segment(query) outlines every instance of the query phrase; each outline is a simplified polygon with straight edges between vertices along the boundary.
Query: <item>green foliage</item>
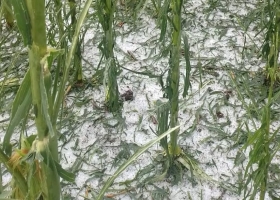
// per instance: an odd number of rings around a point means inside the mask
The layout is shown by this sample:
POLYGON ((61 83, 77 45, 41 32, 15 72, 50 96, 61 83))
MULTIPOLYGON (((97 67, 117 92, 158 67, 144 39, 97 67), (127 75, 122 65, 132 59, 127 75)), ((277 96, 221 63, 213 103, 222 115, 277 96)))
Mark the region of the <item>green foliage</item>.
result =
POLYGON ((252 148, 249 155, 249 161, 246 168, 244 176, 247 180, 244 185, 244 197, 246 200, 250 194, 250 199, 254 199, 257 193, 261 188, 260 199, 264 199, 264 196, 267 189, 268 170, 271 160, 271 152, 269 148, 269 140, 270 142, 269 133, 269 122, 270 124, 269 115, 269 108, 266 107, 263 113, 263 118, 261 127, 254 133, 249 135, 249 137, 244 147, 245 148, 251 146, 252 148), (253 187, 253 191, 250 190, 250 180, 254 181, 253 187), (253 169, 254 164, 258 165, 258 169, 253 169), (250 175, 248 172, 250 169, 250 175))
POLYGON ((263 53, 266 59, 266 67, 267 77, 269 81, 269 89, 268 93, 267 102, 264 106, 262 110, 262 115, 261 126, 253 133, 249 134, 247 141, 243 148, 247 148, 251 145, 251 149, 249 155, 249 161, 246 168, 245 172, 244 177, 246 181, 244 185, 244 199, 255 199, 258 192, 259 192, 259 199, 264 200, 266 193, 268 189, 269 169, 270 164, 273 157, 273 153, 270 148, 271 142, 275 140, 276 133, 270 135, 271 111, 271 107, 274 94, 274 89, 277 79, 279 79, 278 72, 278 63, 277 63, 279 56, 279 45, 280 41, 279 37, 280 33, 280 28, 279 24, 280 16, 278 9, 280 8, 280 5, 278 1, 270 2, 269 0, 267 3, 268 8, 269 22, 269 27, 266 34, 265 40, 265 44, 263 48, 263 53), (254 169, 254 164, 256 164, 258 168, 254 169), (251 182, 253 182, 253 186, 249 187, 251 182))
MULTIPOLYGON (((170 25, 172 31, 171 42, 171 46, 169 62, 169 70, 167 79, 166 94, 169 100, 171 108, 170 109, 170 127, 174 127, 174 126, 178 125, 178 121, 179 91, 180 69, 180 65, 181 42, 181 18, 182 0, 176 1, 178 0, 170 1, 171 16, 170 25)), ((171 146, 171 152, 175 152, 178 144, 177 145, 178 135, 178 131, 176 131, 171 134, 170 142, 171 146)), ((174 159, 174 155, 172 155, 172 159, 174 159)))
POLYGON ((25 47, 27 44, 28 46, 32 44, 31 31, 31 25, 30 18, 27 7, 26 2, 26 0, 11 0, 11 3, 13 7, 14 11, 14 15, 16 19, 17 23, 17 26, 22 36, 24 43, 25 47))
POLYGON ((24 77, 24 78, 20 87, 14 99, 14 100, 11 112, 11 117, 10 122, 8 128, 4 137, 3 147, 8 155, 11 155, 12 149, 12 147, 10 143, 10 140, 15 129, 20 123, 23 118, 25 118, 28 113, 31 106, 31 100, 30 77, 30 71, 28 70, 24 77))
POLYGON ((116 112, 120 110, 121 104, 119 101, 119 93, 117 81, 117 67, 114 54, 114 44, 115 36, 113 28, 114 19, 114 15, 116 7, 116 1, 109 0, 105 1, 101 0, 96 1, 96 8, 99 21, 102 26, 104 34, 103 38, 100 44, 99 43, 99 48, 105 57, 106 61, 104 75, 104 86, 106 91, 105 102, 107 109, 111 112, 116 112))
MULTIPOLYGON (((169 102, 163 102, 159 100, 158 99, 155 103, 157 117, 158 125, 157 135, 161 135, 163 133, 168 130, 169 127, 168 122, 169 118, 170 106, 169 102)), ((167 138, 167 136, 160 141, 160 144, 164 149, 167 154, 167 156, 169 160, 169 162, 171 158, 169 154, 169 148, 167 138)))
MULTIPOLYGON (((270 72, 270 68, 275 64, 277 63, 277 59, 279 56, 279 49, 277 46, 279 47, 279 41, 280 42, 278 38, 280 35, 280 27, 279 23, 280 19, 280 2, 278 1, 267 1, 264 13, 265 11, 265 16, 267 16, 268 21, 265 23, 267 23, 264 28, 265 32, 266 30, 265 37, 262 49, 262 53, 264 57, 267 61, 266 69, 268 76, 268 78, 276 78, 274 77, 269 77, 271 76, 270 72), (277 49, 275 52, 275 48, 278 48, 277 49)), ((279 72, 275 72, 274 74, 279 80, 279 72)))
POLYGON ((104 86, 106 91, 105 104, 107 108, 110 112, 116 112, 120 110, 121 104, 119 97, 119 93, 118 86, 116 78, 118 73, 116 68, 116 64, 114 58, 109 58, 106 60, 106 64, 104 73, 104 77, 103 82, 104 80, 104 86))
POLYGON ((167 21, 171 19, 168 16, 168 14, 170 10, 170 4, 171 0, 164 0, 162 7, 160 2, 158 2, 157 7, 154 1, 153 2, 157 9, 159 13, 159 17, 158 17, 160 22, 160 26, 161 32, 159 40, 164 42, 165 40, 166 33, 167 31, 167 23, 168 25, 167 21))
POLYGON ((188 39, 186 35, 183 35, 184 43, 184 56, 186 64, 186 70, 185 74, 186 73, 184 82, 184 86, 183 97, 185 98, 188 93, 188 91, 191 85, 190 80, 190 73, 191 69, 190 60, 190 55, 189 44, 188 39))

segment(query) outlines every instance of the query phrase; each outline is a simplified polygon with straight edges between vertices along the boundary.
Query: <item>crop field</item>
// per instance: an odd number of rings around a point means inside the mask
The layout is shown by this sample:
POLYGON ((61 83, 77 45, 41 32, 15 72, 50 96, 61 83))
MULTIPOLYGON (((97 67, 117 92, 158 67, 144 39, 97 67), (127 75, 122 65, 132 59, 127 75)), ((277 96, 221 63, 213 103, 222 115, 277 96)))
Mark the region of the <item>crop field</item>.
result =
POLYGON ((280 0, 274 0, 198 0, 29 0, 0 0, 0 199, 53 200, 239 200, 280 200, 280 70, 279 66, 280 36, 280 0))

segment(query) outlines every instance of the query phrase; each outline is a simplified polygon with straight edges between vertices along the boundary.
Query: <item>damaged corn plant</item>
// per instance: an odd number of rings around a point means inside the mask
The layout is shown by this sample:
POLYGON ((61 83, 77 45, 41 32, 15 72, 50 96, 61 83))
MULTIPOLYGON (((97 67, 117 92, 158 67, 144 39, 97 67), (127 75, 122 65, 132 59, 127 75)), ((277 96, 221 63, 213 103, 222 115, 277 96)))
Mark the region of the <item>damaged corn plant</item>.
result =
POLYGON ((261 111, 262 114, 260 127, 256 129, 256 131, 252 132, 248 129, 249 135, 247 141, 242 149, 250 148, 249 159, 244 175, 244 185, 242 186, 244 189, 243 193, 244 197, 242 198, 252 200, 257 198, 261 200, 265 200, 267 192, 274 199, 278 199, 279 196, 269 188, 270 174, 270 167, 273 158, 280 148, 279 144, 275 145, 274 142, 276 139, 279 128, 273 131, 271 126, 272 120, 272 107, 275 102, 277 94, 275 94, 275 89, 278 82, 279 84, 279 68, 278 61, 279 57, 280 31, 280 1, 266 1, 266 9, 265 13, 267 16, 266 20, 267 20, 265 39, 262 52, 266 62, 265 68, 266 80, 268 87, 268 93, 267 100, 261 111))
MULTIPOLYGON (((63 101, 65 87, 72 58, 75 52, 80 30, 90 5, 92 1, 88 0, 83 9, 77 22, 71 45, 70 50, 65 52, 63 49, 57 49, 47 46, 45 0, 12 0, 10 2, 12 6, 18 29, 22 37, 23 43, 28 49, 28 54, 29 66, 13 102, 11 113, 10 121, 4 138, 3 147, 0 151, 0 159, 12 176, 11 187, 12 190, 6 193, 8 198, 17 199, 36 199, 59 200, 61 192, 60 182, 60 178, 72 182, 75 180, 75 175, 63 169, 59 163, 58 141, 58 132, 56 128, 57 118, 59 112, 63 101), (34 117, 37 133, 26 136, 23 134, 17 135, 13 135, 16 128, 21 122, 31 112, 34 117), (67 58, 63 64, 65 72, 62 78, 56 82, 59 86, 53 84, 51 71, 55 65, 54 60, 63 54, 64 52, 67 58), (12 136, 18 138, 18 142, 12 146, 11 142, 12 136), (13 146, 17 144, 17 148, 13 146)), ((54 77, 58 77, 60 67, 54 68, 54 77)))
POLYGON ((114 23, 114 14, 116 9, 116 5, 117 1, 111 0, 102 1, 104 0, 97 0, 96 3, 96 9, 99 21, 102 27, 104 34, 101 43, 99 44, 99 48, 102 53, 102 58, 105 57, 104 83, 105 91, 106 95, 105 96, 105 102, 107 109, 111 112, 116 112, 120 110, 121 104, 119 100, 119 93, 117 81, 117 75, 118 71, 116 62, 114 54, 114 49, 115 35, 113 27, 114 23))
MULTIPOLYGON (((158 1, 152 1, 156 11, 158 12, 159 18, 158 22, 161 30, 160 38, 159 39, 166 52, 169 52, 169 59, 168 74, 166 82, 164 97, 168 99, 169 106, 162 106, 167 103, 157 105, 158 108, 166 108, 164 109, 157 110, 158 126, 158 135, 159 135, 169 128, 179 125, 178 117, 179 107, 179 97, 180 67, 182 51, 184 52, 185 66, 185 73, 184 88, 182 96, 186 98, 190 85, 190 67, 189 48, 187 36, 182 33, 182 22, 181 17, 184 0, 173 0, 169 1, 167 0, 162 2, 158 1), (180 46, 183 38, 184 47, 180 46)), ((177 130, 171 133, 169 142, 167 142, 167 138, 162 139, 160 144, 164 148, 167 164, 165 164, 166 168, 168 169, 164 174, 173 176, 176 184, 181 180, 182 174, 182 167, 184 167, 191 171, 191 174, 203 179, 211 180, 199 167, 194 159, 193 159, 183 152, 178 142, 179 128, 177 130)))

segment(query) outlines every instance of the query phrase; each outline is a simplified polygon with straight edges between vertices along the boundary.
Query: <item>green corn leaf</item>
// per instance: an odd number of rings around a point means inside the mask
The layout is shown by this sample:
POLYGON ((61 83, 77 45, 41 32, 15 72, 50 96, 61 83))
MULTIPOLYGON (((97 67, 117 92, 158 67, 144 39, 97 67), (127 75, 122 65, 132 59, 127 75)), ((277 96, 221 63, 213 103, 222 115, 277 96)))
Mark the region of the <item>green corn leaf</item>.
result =
POLYGON ((161 21, 160 27, 161 31, 160 38, 159 40, 161 41, 165 41, 164 40, 167 30, 167 22, 170 2, 170 0, 165 0, 162 7, 160 9, 160 15, 159 17, 161 21))
POLYGON ((242 146, 242 150, 243 150, 250 146, 251 145, 252 145, 256 142, 258 138, 260 138, 263 133, 263 129, 265 129, 261 126, 260 128, 253 133, 250 133, 250 134, 247 141, 243 147, 242 146))
POLYGON ((11 150, 10 139, 16 126, 18 126, 22 119, 28 114, 32 101, 30 85, 30 74, 29 70, 28 70, 17 93, 12 106, 11 117, 10 123, 9 123, 7 131, 4 137, 3 146, 5 150, 9 155, 11 154, 11 150))
MULTIPOLYGON (((29 69, 28 69, 18 90, 15 98, 13 104, 11 114, 12 119, 16 114, 18 109, 21 105, 24 100, 24 96, 28 93, 30 92, 30 97, 31 99, 31 95, 30 84, 31 84, 30 79, 30 73, 29 69)), ((31 105, 31 100, 30 103, 31 105)))
POLYGON ((50 116, 48 110, 48 105, 49 105, 48 101, 48 97, 46 89, 44 82, 43 75, 43 71, 42 69, 40 80, 40 88, 42 103, 42 111, 47 125, 49 130, 50 135, 52 138, 55 134, 54 129, 52 125, 50 116))
POLYGON ((122 172, 132 163, 141 155, 145 152, 152 146, 163 138, 179 128, 179 126, 177 126, 175 127, 170 129, 156 138, 152 140, 141 148, 133 155, 122 165, 118 168, 118 170, 113 174, 111 178, 109 178, 101 190, 97 198, 95 199, 99 200, 102 200, 107 189, 111 186, 114 181, 120 174, 122 172))
POLYGON ((75 181, 75 177, 76 177, 74 173, 67 171, 64 169, 62 167, 59 163, 55 161, 55 164, 58 175, 65 180, 69 182, 73 182, 75 181))
POLYGON ((10 0, 11 3, 14 9, 14 15, 16 19, 18 28, 23 38, 24 43, 25 47, 26 45, 30 45, 32 44, 31 33, 31 27, 30 18, 28 12, 28 11, 25 0, 10 0))
POLYGON ((184 42, 184 54, 186 65, 186 73, 185 77, 184 86, 183 97, 185 98, 188 93, 188 90, 191 85, 190 80, 190 73, 191 69, 189 53, 189 48, 188 39, 186 35, 183 36, 184 42))

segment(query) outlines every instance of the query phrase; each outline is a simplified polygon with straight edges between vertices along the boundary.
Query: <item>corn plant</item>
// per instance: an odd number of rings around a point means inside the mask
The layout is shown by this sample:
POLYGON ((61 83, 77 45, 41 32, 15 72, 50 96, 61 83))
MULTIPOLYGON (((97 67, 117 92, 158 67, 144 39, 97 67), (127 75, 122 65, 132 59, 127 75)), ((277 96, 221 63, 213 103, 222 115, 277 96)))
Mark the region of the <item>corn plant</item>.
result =
MULTIPOLYGON (((178 106, 179 90, 180 68, 179 63, 180 59, 181 39, 181 16, 182 0, 174 0, 170 2, 170 6, 172 14, 171 23, 172 21, 172 32, 171 45, 169 65, 170 69, 169 70, 167 82, 167 95, 170 102, 171 109, 170 110, 170 127, 174 127, 178 125, 178 113, 179 109, 178 106)), ((170 139, 170 153, 173 160, 174 158, 176 149, 178 148, 177 139, 178 141, 178 134, 179 130, 172 132, 170 139)))
POLYGON ((279 128, 271 134, 270 132, 271 114, 271 108, 273 101, 275 83, 279 78, 279 71, 277 62, 279 57, 280 32, 280 28, 279 24, 280 20, 280 15, 279 11, 280 7, 279 1, 275 1, 273 2, 267 1, 270 20, 265 40, 266 40, 263 53, 267 61, 266 64, 266 69, 267 75, 269 82, 269 87, 267 101, 266 105, 263 107, 262 114, 261 126, 255 132, 250 134, 246 143, 243 148, 251 147, 249 155, 249 161, 246 168, 244 176, 246 180, 244 187, 244 199, 255 199, 259 191, 259 199, 264 200, 268 187, 267 185, 269 177, 269 167, 271 163, 272 159, 274 155, 279 149, 273 150, 270 147, 271 143, 275 140, 276 135, 279 130, 279 128), (258 165, 255 169, 253 165, 258 165), (251 187, 248 185, 253 182, 251 187))
MULTIPOLYGON (((5 165, 13 177, 12 185, 13 189, 10 197, 17 199, 37 199, 60 200, 60 177, 69 181, 74 181, 74 175, 66 171, 60 166, 58 158, 58 146, 56 124, 57 118, 63 99, 65 86, 67 81, 72 57, 75 52, 80 30, 92 0, 87 1, 83 10, 77 23, 70 50, 67 54, 67 58, 64 64, 64 74, 58 87, 53 87, 52 78, 50 72, 53 62, 56 57, 61 55, 63 51, 48 47, 47 43, 45 19, 45 0, 32 0, 28 1, 22 0, 13 0, 11 3, 14 10, 18 28, 24 41, 24 45, 28 47, 29 61, 29 68, 15 97, 11 113, 11 119, 6 133, 4 139, 3 145, 6 155, 1 149, 0 154, 1 162, 5 165), (12 151, 12 147, 10 140, 15 128, 28 113, 31 106, 32 108, 36 123, 37 133, 26 138, 21 136, 19 148, 12 151)), ((59 67, 54 73, 59 74, 59 67)))
POLYGON ((96 8, 99 21, 102 26, 104 33, 104 35, 99 47, 106 60, 106 63, 104 75, 104 83, 106 92, 105 103, 109 111, 114 112, 118 111, 120 109, 121 105, 119 101, 119 94, 117 82, 117 68, 116 61, 114 55, 114 48, 115 36, 113 28, 114 20, 114 15, 116 7, 116 1, 112 0, 102 1, 104 0, 97 0, 96 3, 96 8))
MULTIPOLYGON (((32 192, 28 192, 28 198, 48 198, 59 199, 60 189, 59 177, 57 171, 56 172, 54 162, 58 160, 58 155, 55 144, 57 148, 57 141, 53 143, 54 140, 49 140, 49 133, 54 134, 53 127, 47 123, 49 120, 48 109, 45 101, 49 98, 51 82, 47 60, 44 58, 47 54, 46 36, 45 17, 45 1, 38 1, 35 3, 31 1, 27 2, 21 1, 16 2, 12 2, 17 17, 18 25, 25 43, 29 48, 29 59, 30 67, 25 77, 15 101, 12 112, 13 121, 15 116, 20 117, 23 113, 17 113, 20 106, 27 106, 23 111, 27 112, 31 104, 33 105, 33 110, 35 117, 35 121, 37 129, 37 139, 32 142, 32 146, 25 155, 31 158, 31 168, 34 169, 28 171, 32 173, 38 167, 32 163, 40 163, 40 173, 48 175, 44 177, 52 177, 52 179, 48 178, 37 180, 39 187, 35 188, 30 180, 27 183, 32 192), (24 99, 26 105, 22 105, 21 99, 20 95, 25 95, 24 99), (28 21, 24 24, 18 24, 21 22, 19 18, 28 21), (50 146, 54 146, 52 153, 50 150, 50 146), (21 93, 26 90, 25 94, 21 93), (45 162, 41 162, 44 158, 45 162), (49 187, 49 191, 45 189, 49 187)), ((8 155, 11 151, 9 142, 14 124, 10 123, 7 133, 5 136, 3 145, 8 155)), ((11 161, 13 168, 25 168, 24 166, 20 166, 20 163, 13 161, 22 159, 21 154, 17 155, 17 151, 12 154, 11 161)), ((24 192, 17 192, 16 187, 14 187, 12 196, 15 198, 21 198, 27 194, 24 192)), ((28 170, 24 169, 22 173, 28 178, 31 175, 25 174, 28 170)), ((25 147, 20 147, 25 149, 25 147)))
MULTIPOLYGON (((163 1, 152 1, 159 19, 158 21, 160 26, 161 32, 159 39, 162 45, 163 51, 168 52, 169 52, 169 67, 166 87, 164 88, 165 92, 164 97, 168 98, 169 102, 168 110, 157 110, 158 126, 158 134, 160 135, 164 130, 168 128, 168 113, 169 111, 169 126, 173 127, 179 124, 178 120, 179 104, 179 89, 180 71, 181 45, 181 38, 183 38, 184 46, 184 58, 186 63, 185 69, 186 69, 185 73, 183 97, 185 98, 188 93, 188 90, 190 86, 190 63, 188 39, 186 35, 182 34, 181 17, 182 8, 183 4, 183 0, 167 0, 163 1), (171 44, 166 45, 167 41, 171 44), (170 29, 172 33, 168 33, 170 29)), ((161 141, 161 145, 165 150, 167 159, 165 166, 169 168, 168 173, 164 172, 163 174, 172 175, 174 178, 174 184, 178 183, 182 177, 182 166, 190 170, 191 174, 204 181, 210 181, 216 184, 220 184, 207 175, 199 166, 196 161, 187 154, 183 152, 178 144, 178 139, 179 129, 178 129, 170 134, 170 140, 167 146, 167 138, 165 138, 161 141)), ((163 107, 167 108, 167 107, 162 105, 163 107)), ((164 52, 161 53, 164 55, 164 52)))
MULTIPOLYGON (((174 127, 178 125, 178 114, 179 108, 178 104, 179 98, 179 90, 180 70, 179 63, 180 65, 181 45, 181 12, 183 0, 177 0, 167 1, 167 0, 161 5, 161 31, 160 40, 165 41, 166 30, 168 18, 168 13, 171 12, 169 22, 170 20, 171 33, 170 46, 169 65, 169 69, 168 73, 166 90, 165 95, 169 99, 170 105, 170 127, 174 127)), ((177 130, 171 134, 170 139, 170 151, 171 161, 175 159, 176 155, 176 151, 180 148, 177 143, 179 130, 177 130)))

